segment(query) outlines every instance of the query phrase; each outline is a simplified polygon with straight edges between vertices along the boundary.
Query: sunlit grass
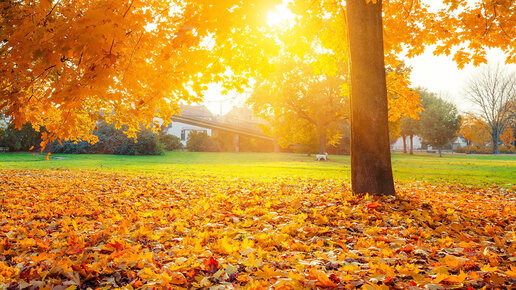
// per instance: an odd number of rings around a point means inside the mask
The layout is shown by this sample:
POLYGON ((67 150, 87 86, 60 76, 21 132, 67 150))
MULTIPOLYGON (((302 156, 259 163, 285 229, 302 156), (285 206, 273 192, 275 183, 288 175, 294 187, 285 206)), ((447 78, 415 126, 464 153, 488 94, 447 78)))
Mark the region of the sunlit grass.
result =
MULTIPOLYGON (((44 155, 33 155, 26 153, 18 153, 0 154, 0 169, 9 169, 71 168, 116 171, 120 170, 138 173, 142 172, 181 176, 193 176, 197 177, 212 176, 223 178, 257 178, 261 179, 288 178, 341 179, 345 182, 349 182, 350 176, 350 161, 349 156, 330 156, 330 162, 316 162, 314 157, 303 154, 245 153, 203 153, 181 152, 168 152, 162 156, 125 156, 103 155, 71 155, 59 154, 53 155, 50 161, 44 161, 44 155)), ((394 154, 392 160, 395 179, 399 181, 422 180, 437 182, 443 181, 463 183, 469 185, 498 185, 511 188, 516 184, 516 156, 466 155, 452 154, 440 158, 435 155, 411 155, 394 154)))

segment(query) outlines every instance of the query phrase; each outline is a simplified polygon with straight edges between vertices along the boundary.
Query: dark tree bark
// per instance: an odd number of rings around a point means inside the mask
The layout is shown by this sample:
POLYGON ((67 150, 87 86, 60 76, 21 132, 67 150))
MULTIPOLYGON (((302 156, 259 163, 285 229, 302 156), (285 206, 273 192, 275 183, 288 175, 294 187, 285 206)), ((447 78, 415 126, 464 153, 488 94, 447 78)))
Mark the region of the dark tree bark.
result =
POLYGON ((493 129, 493 134, 492 132, 491 137, 493 144, 493 154, 499 154, 499 148, 498 144, 499 140, 499 134, 497 130, 495 129, 493 129))
POLYGON ((413 155, 413 135, 410 135, 410 155, 413 155))
POLYGON ((402 135, 403 143, 403 153, 407 153, 406 138, 406 136, 404 135, 402 135))
POLYGON ((391 195, 395 193, 393 180, 388 129, 388 114, 383 42, 382 9, 382 1, 378 0, 374 3, 363 0, 347 0, 346 12, 349 32, 351 72, 351 164, 352 188, 355 193, 366 193, 384 195, 391 195))

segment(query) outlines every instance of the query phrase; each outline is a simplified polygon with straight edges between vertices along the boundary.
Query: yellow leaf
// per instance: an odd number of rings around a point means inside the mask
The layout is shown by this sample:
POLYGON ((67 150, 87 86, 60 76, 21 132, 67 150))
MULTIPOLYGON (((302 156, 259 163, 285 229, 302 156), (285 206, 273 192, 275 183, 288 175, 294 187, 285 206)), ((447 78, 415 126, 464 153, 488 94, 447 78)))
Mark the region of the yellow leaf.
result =
POLYGON ((283 275, 283 273, 279 271, 276 271, 272 268, 267 265, 261 268, 263 269, 258 270, 256 274, 256 277, 266 279, 268 279, 272 277, 279 276, 283 275))
POLYGON ((51 8, 52 4, 52 0, 40 0, 40 4, 42 8, 46 10, 51 8))
POLYGON ((506 276, 507 275, 513 279, 515 279, 516 277, 516 267, 512 265, 510 265, 510 269, 506 271, 505 272, 506 276))
POLYGON ((481 267, 481 271, 488 272, 493 272, 497 271, 497 267, 491 267, 491 266, 487 264, 481 267))

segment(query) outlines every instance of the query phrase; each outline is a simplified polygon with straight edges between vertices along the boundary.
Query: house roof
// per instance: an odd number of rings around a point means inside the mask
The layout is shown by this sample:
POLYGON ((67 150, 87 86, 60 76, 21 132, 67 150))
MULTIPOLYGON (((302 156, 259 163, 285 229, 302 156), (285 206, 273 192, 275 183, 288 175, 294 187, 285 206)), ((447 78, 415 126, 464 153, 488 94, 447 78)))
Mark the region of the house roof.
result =
POLYGON ((204 105, 200 104, 201 105, 180 105, 182 111, 181 114, 183 116, 193 117, 206 119, 207 118, 214 118, 214 116, 204 105))
POLYGON ((254 114, 252 110, 250 108, 246 107, 240 107, 234 106, 228 113, 223 116, 226 118, 231 118, 243 120, 251 120, 254 118, 254 114))
POLYGON ((246 122, 265 124, 266 122, 265 120, 261 118, 256 116, 251 108, 244 106, 234 106, 230 111, 223 116, 224 120, 227 122, 241 122, 248 123, 246 122))

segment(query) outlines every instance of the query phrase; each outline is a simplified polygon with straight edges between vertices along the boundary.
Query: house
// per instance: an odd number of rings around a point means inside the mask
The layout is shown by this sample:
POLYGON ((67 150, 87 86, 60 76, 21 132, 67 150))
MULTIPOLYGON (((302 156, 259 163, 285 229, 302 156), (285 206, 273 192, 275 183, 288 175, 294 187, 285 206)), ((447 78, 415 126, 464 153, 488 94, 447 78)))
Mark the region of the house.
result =
MULTIPOLYGON (((460 147, 464 147, 468 145, 466 140, 463 135, 459 135, 451 141, 448 145, 452 144, 451 145, 452 150, 455 150, 460 147)), ((399 137, 391 146, 391 150, 396 151, 403 151, 403 138, 399 137)), ((414 150, 418 150, 423 149, 422 147, 423 139, 418 136, 414 136, 413 138, 413 142, 414 150)), ((407 136, 406 141, 407 151, 411 150, 410 149, 410 140, 407 136)), ((428 146, 427 150, 433 150, 432 146, 428 146)))
POLYGON ((188 135, 192 132, 206 132, 208 136, 214 137, 222 150, 233 150, 238 153, 241 148, 247 151, 274 150, 274 140, 262 132, 262 125, 266 124, 265 120, 255 117, 251 109, 244 107, 234 107, 229 113, 222 117, 216 117, 203 105, 181 105, 182 113, 172 117, 173 121, 169 124, 161 124, 163 133, 178 137, 183 145, 187 145, 188 135))
MULTIPOLYGON (((396 151, 403 151, 404 147, 403 142, 403 138, 399 137, 391 146, 391 150, 396 151)), ((418 136, 414 135, 416 136, 413 136, 413 148, 414 150, 418 150, 422 149, 422 145, 423 139, 418 136)), ((408 152, 410 149, 410 137, 406 136, 406 148, 408 152)))
MULTIPOLYGON (((162 129, 165 134, 173 135, 179 138, 182 144, 186 147, 186 143, 188 136, 191 132, 206 132, 208 136, 212 136, 212 129, 183 123, 175 121, 162 129)), ((197 118, 212 121, 216 119, 214 115, 203 105, 181 105, 181 109, 182 111, 181 116, 197 118)))
POLYGON ((464 137, 464 135, 459 135, 451 142, 452 146, 452 150, 456 150, 458 148, 462 147, 466 147, 468 144, 467 140, 464 137))

